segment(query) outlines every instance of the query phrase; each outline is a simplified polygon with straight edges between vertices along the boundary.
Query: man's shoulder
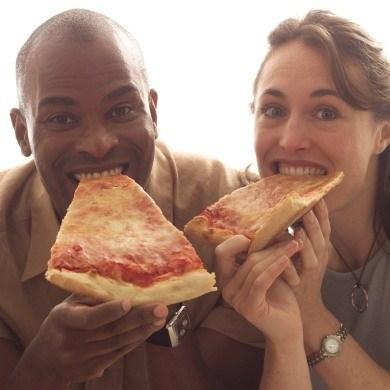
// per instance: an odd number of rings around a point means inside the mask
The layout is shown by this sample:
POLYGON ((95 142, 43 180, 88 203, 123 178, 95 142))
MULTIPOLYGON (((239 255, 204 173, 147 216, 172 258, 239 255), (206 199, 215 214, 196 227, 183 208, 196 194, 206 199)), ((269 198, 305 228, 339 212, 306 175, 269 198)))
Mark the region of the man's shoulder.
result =
MULTIPOLYGON (((180 227, 196 214, 200 213, 203 209, 216 201, 224 195, 230 193, 234 190, 256 180, 256 176, 249 173, 245 168, 240 170, 230 167, 216 159, 197 154, 171 150, 164 145, 158 144, 159 164, 169 163, 173 179, 173 199, 175 211, 175 224, 180 227)), ((158 175, 157 179, 163 186, 167 183, 161 183, 162 175, 158 175)))
POLYGON ((193 153, 175 152, 174 154, 176 163, 179 181, 185 186, 192 188, 203 189, 204 193, 212 191, 217 198, 240 187, 244 186, 258 179, 257 175, 251 173, 247 167, 239 168, 235 168, 217 159, 193 153))
POLYGON ((22 195, 25 191, 26 186, 35 171, 35 164, 31 161, 26 164, 5 170, 0 172, 0 214, 8 213, 9 208, 14 208, 16 199, 21 199, 22 195))
POLYGON ((13 167, 0 171, 0 185, 1 185, 11 180, 12 182, 19 181, 23 182, 24 179, 30 175, 35 171, 35 165, 33 161, 32 161, 27 162, 27 163, 13 167))

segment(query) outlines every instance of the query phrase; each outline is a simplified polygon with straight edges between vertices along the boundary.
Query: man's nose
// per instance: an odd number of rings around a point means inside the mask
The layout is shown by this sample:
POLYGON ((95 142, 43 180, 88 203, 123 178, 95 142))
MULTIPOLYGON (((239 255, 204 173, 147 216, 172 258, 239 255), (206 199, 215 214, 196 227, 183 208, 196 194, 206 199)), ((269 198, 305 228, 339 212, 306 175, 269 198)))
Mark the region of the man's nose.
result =
POLYGON ((310 136, 310 129, 307 123, 300 117, 296 115, 290 115, 284 126, 281 131, 279 141, 279 145, 288 152, 291 153, 300 150, 308 149, 311 143, 310 136))
POLYGON ((111 131, 101 124, 93 123, 86 128, 82 136, 78 142, 76 147, 77 151, 81 152, 85 152, 96 158, 102 158, 114 147, 118 144, 118 138, 115 132, 111 131))

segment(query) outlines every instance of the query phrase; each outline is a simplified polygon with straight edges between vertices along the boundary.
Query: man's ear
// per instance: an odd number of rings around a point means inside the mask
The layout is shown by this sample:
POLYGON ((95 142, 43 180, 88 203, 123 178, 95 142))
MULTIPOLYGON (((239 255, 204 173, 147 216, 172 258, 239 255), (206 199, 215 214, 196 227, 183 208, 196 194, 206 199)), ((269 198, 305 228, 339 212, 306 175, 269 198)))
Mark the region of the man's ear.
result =
POLYGON ((149 94, 149 107, 152 119, 154 125, 155 137, 156 138, 158 137, 157 122, 157 108, 158 96, 157 92, 153 89, 150 89, 149 94))
POLYGON ((22 154, 27 157, 31 155, 32 153, 28 137, 28 134, 26 122, 24 115, 21 113, 20 109, 14 108, 10 111, 10 115, 16 138, 21 150, 22 154))

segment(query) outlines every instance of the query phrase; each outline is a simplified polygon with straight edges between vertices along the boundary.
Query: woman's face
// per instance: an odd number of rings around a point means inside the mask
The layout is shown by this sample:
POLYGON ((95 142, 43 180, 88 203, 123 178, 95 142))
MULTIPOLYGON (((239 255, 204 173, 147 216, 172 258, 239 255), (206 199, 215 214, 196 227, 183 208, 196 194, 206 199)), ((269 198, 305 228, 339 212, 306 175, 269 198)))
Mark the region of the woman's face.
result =
MULTIPOLYGON (((337 171, 343 171, 345 175, 343 182, 327 198, 329 210, 338 210, 371 199, 375 192, 378 156, 381 151, 380 143, 381 137, 384 133, 382 124, 375 121, 372 112, 355 109, 345 102, 337 93, 330 71, 328 61, 321 51, 300 41, 292 41, 274 50, 264 65, 257 87, 254 103, 255 125, 255 149, 260 172, 263 177, 278 173, 293 175, 320 175, 337 171)), ((356 67, 351 66, 348 71, 359 85, 364 85, 365 81, 356 67)))

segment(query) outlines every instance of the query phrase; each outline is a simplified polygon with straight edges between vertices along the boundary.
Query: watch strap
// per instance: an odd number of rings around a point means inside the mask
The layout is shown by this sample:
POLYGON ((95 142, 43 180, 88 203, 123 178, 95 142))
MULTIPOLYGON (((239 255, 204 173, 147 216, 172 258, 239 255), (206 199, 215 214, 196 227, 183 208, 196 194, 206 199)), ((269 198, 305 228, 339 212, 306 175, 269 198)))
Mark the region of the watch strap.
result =
MULTIPOLYGON (((312 354, 307 357, 307 360, 309 367, 312 367, 318 363, 331 356, 327 353, 323 347, 323 343, 327 336, 325 336, 322 340, 320 350, 312 354)), ((342 344, 346 338, 348 334, 348 331, 346 327, 342 324, 340 324, 340 326, 336 333, 332 336, 336 336, 339 340, 342 344)))
POLYGON ((164 327, 150 336, 146 341, 152 344, 169 347, 175 347, 181 344, 184 340, 190 333, 191 326, 189 312, 186 305, 183 304, 174 314, 164 327))

